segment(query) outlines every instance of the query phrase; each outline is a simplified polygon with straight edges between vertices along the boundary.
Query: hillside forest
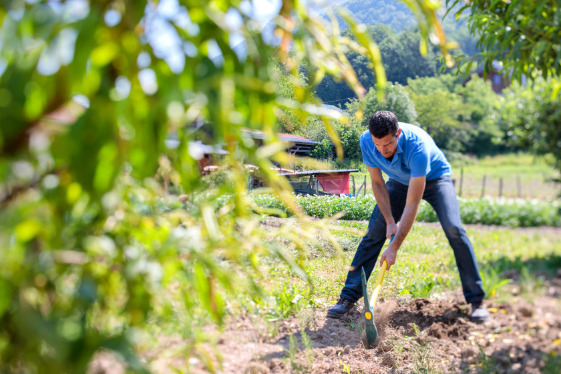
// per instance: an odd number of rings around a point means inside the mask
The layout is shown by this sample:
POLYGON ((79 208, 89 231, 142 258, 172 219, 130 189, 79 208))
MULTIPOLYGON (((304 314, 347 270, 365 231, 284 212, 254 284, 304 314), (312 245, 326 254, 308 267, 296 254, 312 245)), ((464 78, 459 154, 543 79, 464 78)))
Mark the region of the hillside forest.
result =
MULTIPOLYGON (((558 152, 560 138, 554 124, 559 115, 560 99, 551 94, 555 80, 538 78, 528 84, 526 79, 514 80, 506 69, 502 70, 500 61, 496 62, 494 76, 484 73, 483 66, 471 65, 471 70, 446 68, 436 46, 423 57, 419 49, 420 35, 414 17, 403 3, 379 0, 350 1, 334 6, 332 10, 346 9, 367 26, 367 32, 379 48, 389 85, 383 91, 385 100, 380 100, 372 67, 367 57, 354 51, 347 51, 346 56, 356 72, 359 81, 368 92, 360 102, 351 88, 328 75, 314 88, 316 96, 326 105, 337 108, 349 116, 351 124, 335 123, 334 127, 342 143, 346 164, 361 160, 358 138, 367 128, 368 119, 373 112, 379 110, 390 110, 397 114, 399 120, 419 125, 429 132, 436 142, 452 160, 467 154, 477 157, 523 151, 543 155, 558 152), (505 88, 492 90, 493 79, 504 81, 505 88)), ((332 142, 322 122, 312 116, 305 124, 286 110, 280 120, 281 131, 309 138, 320 143, 312 155, 318 158, 334 158, 332 142)), ((475 38, 469 34, 465 17, 455 18, 452 10, 442 21, 448 37, 458 43, 458 48, 451 52, 457 56, 472 57, 478 53, 475 38)), ((284 96, 294 99, 294 87, 280 67, 277 86, 284 96)), ((300 86, 308 85, 309 66, 300 66, 300 86)), ((349 29, 343 29, 340 36, 352 38, 349 29)))

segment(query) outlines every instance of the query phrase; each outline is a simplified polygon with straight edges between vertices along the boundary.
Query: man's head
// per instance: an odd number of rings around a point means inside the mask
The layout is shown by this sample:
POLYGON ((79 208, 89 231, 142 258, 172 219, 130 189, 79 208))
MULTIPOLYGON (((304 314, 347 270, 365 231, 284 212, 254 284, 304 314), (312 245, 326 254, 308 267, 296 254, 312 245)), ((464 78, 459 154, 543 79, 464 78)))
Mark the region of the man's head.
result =
POLYGON ((369 123, 369 131, 372 137, 374 143, 379 152, 386 158, 392 158, 397 151, 397 140, 401 132, 398 125, 398 120, 394 113, 387 111, 377 111, 372 116, 369 123))

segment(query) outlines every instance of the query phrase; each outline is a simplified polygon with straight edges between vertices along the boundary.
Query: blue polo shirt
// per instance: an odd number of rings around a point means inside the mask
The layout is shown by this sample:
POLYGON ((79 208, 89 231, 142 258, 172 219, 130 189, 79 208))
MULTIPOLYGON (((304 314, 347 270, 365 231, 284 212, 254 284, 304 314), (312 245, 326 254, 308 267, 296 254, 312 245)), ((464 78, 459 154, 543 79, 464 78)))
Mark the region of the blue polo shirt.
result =
POLYGON ((437 146, 429 134, 419 127, 411 124, 399 122, 399 127, 402 131, 398 139, 397 146, 397 152, 391 161, 387 160, 376 148, 371 135, 368 130, 361 135, 360 142, 363 157, 363 161, 367 166, 379 168, 391 178, 405 185, 409 185, 410 177, 415 177, 426 176, 426 180, 432 180, 440 177, 452 175, 451 167, 444 154, 437 146))

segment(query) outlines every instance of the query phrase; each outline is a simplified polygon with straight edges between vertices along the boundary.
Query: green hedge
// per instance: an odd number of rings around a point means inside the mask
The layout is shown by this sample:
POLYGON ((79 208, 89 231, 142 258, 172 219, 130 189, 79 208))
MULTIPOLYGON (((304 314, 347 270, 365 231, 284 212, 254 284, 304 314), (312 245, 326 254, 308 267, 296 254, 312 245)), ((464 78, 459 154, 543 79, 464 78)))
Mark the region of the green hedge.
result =
MULTIPOLYGON (((549 226, 561 226, 561 205, 559 201, 546 201, 511 199, 460 199, 459 202, 462 221, 468 224, 503 225, 514 227, 549 226)), ((296 199, 307 214, 313 217, 327 217, 346 210, 343 220, 368 220, 375 205, 375 200, 371 197, 361 197, 353 198, 333 196, 301 196, 297 195, 296 199)), ((273 195, 254 195, 253 197, 258 206, 269 208, 277 208, 289 213, 287 209, 273 195)), ((428 203, 422 201, 418 214, 417 221, 434 222, 438 220, 434 211, 428 203)))

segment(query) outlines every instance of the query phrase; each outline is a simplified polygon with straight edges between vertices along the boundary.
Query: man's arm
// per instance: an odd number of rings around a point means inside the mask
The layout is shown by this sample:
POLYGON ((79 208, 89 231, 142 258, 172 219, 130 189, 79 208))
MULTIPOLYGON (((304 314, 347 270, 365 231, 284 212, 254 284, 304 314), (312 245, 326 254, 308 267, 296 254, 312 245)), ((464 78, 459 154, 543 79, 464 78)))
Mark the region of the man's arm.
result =
POLYGON ((406 204, 400 223, 399 227, 395 235, 394 239, 383 253, 380 259, 380 263, 381 265, 385 259, 387 262, 388 269, 395 263, 396 259, 397 251, 408 234, 415 220, 417 213, 424 191, 426 182, 426 176, 420 177, 411 177, 408 190, 406 204))
POLYGON ((371 176, 372 186, 373 191, 376 202, 382 213, 385 219, 387 227, 386 237, 390 237, 397 232, 397 227, 391 210, 391 206, 388 191, 380 169, 377 167, 372 167, 368 166, 368 169, 371 176))

